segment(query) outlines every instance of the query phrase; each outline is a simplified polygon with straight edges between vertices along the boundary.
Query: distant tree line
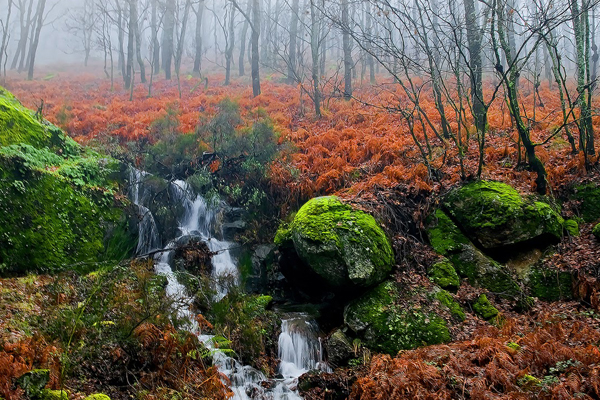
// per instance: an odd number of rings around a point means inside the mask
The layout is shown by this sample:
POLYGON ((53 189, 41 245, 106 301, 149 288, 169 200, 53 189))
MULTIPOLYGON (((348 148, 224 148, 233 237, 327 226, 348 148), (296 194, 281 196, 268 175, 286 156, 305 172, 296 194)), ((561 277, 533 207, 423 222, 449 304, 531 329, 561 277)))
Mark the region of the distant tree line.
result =
MULTIPOLYGON (((382 105, 402 116, 427 165, 430 158, 429 136, 453 143, 459 150, 462 175, 466 175, 463 163, 470 135, 477 139, 479 150, 478 177, 483 169, 489 109, 494 102, 505 101, 519 139, 519 154, 537 175, 537 189, 544 194, 548 188, 546 172, 535 149, 558 135, 564 135, 574 152, 582 152, 588 167, 595 152, 592 103, 596 87, 599 54, 596 39, 598 32, 598 0, 190 0, 82 0, 64 10, 62 19, 53 23, 53 27, 62 26, 78 43, 85 66, 93 56, 102 59, 106 76, 113 82, 118 75, 127 89, 137 82, 146 83, 151 95, 153 77, 159 74, 179 82, 182 65, 189 65, 192 72, 199 75, 204 71, 224 70, 224 85, 230 84, 232 75, 245 76, 249 65, 254 96, 261 94, 261 73, 278 73, 310 99, 317 118, 332 97, 353 98, 356 83, 379 85, 391 80, 400 87, 402 100, 382 105), (562 123, 550 132, 544 142, 533 142, 530 132, 537 121, 536 108, 544 105, 538 89, 545 83, 560 95, 562 123), (533 115, 524 112, 520 90, 526 82, 535 90, 533 115), (431 109, 422 107, 425 94, 432 100, 437 116, 432 118, 431 109)), ((32 79, 41 30, 47 25, 49 9, 61 6, 59 0, 0 0, 0 67, 26 71, 32 79)))

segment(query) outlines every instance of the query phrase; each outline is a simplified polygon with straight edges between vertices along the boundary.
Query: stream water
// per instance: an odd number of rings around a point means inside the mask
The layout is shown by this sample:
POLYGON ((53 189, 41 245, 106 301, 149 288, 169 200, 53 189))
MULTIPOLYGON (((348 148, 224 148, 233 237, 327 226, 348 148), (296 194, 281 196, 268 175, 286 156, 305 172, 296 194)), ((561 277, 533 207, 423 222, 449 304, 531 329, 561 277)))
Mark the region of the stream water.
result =
POLYGON ((188 296, 184 286, 179 283, 171 267, 171 257, 176 244, 188 237, 197 238, 205 242, 210 250, 216 253, 212 258, 212 273, 216 283, 216 301, 227 295, 227 287, 218 283, 224 277, 228 277, 235 282, 239 282, 239 273, 235 259, 229 251, 235 244, 219 238, 223 238, 221 223, 218 217, 223 206, 210 204, 200 195, 195 195, 186 182, 178 180, 170 182, 168 190, 171 199, 183 208, 183 214, 179 220, 179 234, 161 248, 161 239, 153 216, 148 207, 148 202, 151 198, 151 192, 143 185, 148 173, 132 168, 130 175, 131 188, 130 193, 131 199, 138 207, 140 216, 139 231, 139 242, 136 251, 138 255, 143 255, 155 250, 162 250, 155 258, 155 272, 166 277, 168 282, 166 293, 173 299, 180 317, 185 317, 191 322, 187 329, 197 334, 200 340, 208 347, 213 348, 213 361, 230 381, 235 400, 255 399, 274 400, 290 400, 301 399, 296 389, 298 377, 309 370, 318 369, 328 370, 322 359, 323 354, 316 324, 308 315, 300 313, 291 313, 283 316, 281 331, 278 342, 279 370, 280 378, 273 380, 272 384, 261 385, 269 380, 262 372, 250 366, 243 365, 233 358, 213 347, 213 337, 209 335, 201 335, 190 310, 193 299, 188 296))

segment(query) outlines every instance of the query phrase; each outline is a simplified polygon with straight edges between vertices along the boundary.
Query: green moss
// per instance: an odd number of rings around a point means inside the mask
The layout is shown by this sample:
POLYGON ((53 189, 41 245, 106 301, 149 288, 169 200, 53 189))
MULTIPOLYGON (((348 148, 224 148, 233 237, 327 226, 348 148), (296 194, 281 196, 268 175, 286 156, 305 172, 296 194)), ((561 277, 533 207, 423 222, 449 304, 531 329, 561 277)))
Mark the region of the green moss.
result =
POLYGON ((42 400, 68 400, 68 395, 66 391, 64 390, 56 390, 44 389, 41 393, 39 399, 42 400))
POLYGON ((431 266, 429 272, 429 276, 431 280, 439 286, 444 289, 455 290, 459 288, 460 284, 460 280, 458 275, 453 265, 449 260, 444 258, 442 261, 437 262, 431 266))
MULTIPOLYGON (((106 243, 111 244, 106 234, 114 231, 114 225, 119 221, 123 221, 123 210, 116 206, 113 192, 118 186, 114 180, 120 171, 122 165, 117 161, 89 150, 84 151, 58 128, 39 119, 31 111, 26 109, 4 89, 0 88, 0 272, 7 271, 20 273, 32 270, 55 271, 76 265, 98 261, 106 243)), ((105 253, 105 258, 124 255, 125 251, 105 253)), ((118 240, 125 244, 128 232, 122 231, 118 240)))
POLYGON ((542 268, 532 268, 527 276, 527 285, 530 289, 532 296, 548 301, 568 300, 573 298, 572 288, 573 284, 573 278, 570 272, 566 271, 551 270, 542 268))
POLYGON ((291 229, 288 223, 282 222, 279 227, 277 231, 274 239, 274 243, 279 246, 293 245, 291 233, 291 229))
POLYGON ((97 393, 99 394, 93 394, 88 396, 83 399, 85 400, 111 400, 110 397, 104 394, 97 393))
POLYGON ((528 240, 546 234, 550 234, 557 238, 562 236, 563 226, 563 220, 557 212, 548 204, 533 197, 523 197, 512 187, 503 183, 486 181, 478 181, 456 189, 449 193, 444 202, 444 206, 448 213, 469 238, 475 241, 485 248, 495 248, 528 240))
POLYGON ((592 230, 592 234, 598 239, 600 240, 600 223, 598 224, 596 224, 592 230))
POLYGON ((430 242, 435 251, 442 255, 446 255, 452 252, 458 251, 462 248, 462 244, 471 243, 443 210, 439 209, 429 218, 429 223, 430 227, 427 232, 429 237, 430 242))
POLYGON ((502 295, 508 298, 514 298, 521 294, 521 289, 506 267, 486 256, 473 246, 469 245, 463 247, 463 252, 451 255, 450 259, 459 275, 467 278, 472 285, 485 288, 491 291, 502 295))
POLYGON ((343 203, 335 196, 313 198, 301 208, 288 228, 280 228, 276 238, 276 243, 285 243, 291 237, 296 251, 302 260, 333 286, 342 287, 351 284, 362 286, 370 286, 385 279, 391 270, 394 260, 393 250, 384 232, 372 216, 343 203))
POLYGON ((489 320, 497 316, 499 312, 490 302, 485 294, 481 294, 477 300, 473 305, 473 311, 485 320, 489 320))
POLYGON ((34 112, 22 106, 20 103, 12 94, 2 87, 0 87, 0 146, 5 146, 24 143, 39 148, 50 147, 58 150, 65 155, 77 154, 79 150, 79 146, 71 139, 66 136, 60 129, 36 116, 34 112))
POLYGON ((517 385, 523 389, 529 391, 534 391, 532 390, 538 391, 540 386, 541 386, 542 382, 541 380, 531 375, 526 374, 521 377, 522 378, 517 379, 517 385))
POLYGON ((600 187, 592 183, 581 185, 574 187, 574 194, 572 197, 580 202, 580 210, 581 216, 585 222, 594 222, 600 219, 600 187))
POLYGON ((505 346, 512 350, 516 352, 520 351, 521 350, 521 346, 518 344, 514 342, 508 342, 505 346))
POLYGON ((399 298, 399 290, 394 282, 385 282, 349 304, 344 311, 344 319, 346 323, 352 330, 363 338, 363 343, 368 347, 377 351, 393 355, 404 349, 410 349, 425 345, 436 344, 450 341, 451 337, 445 321, 431 310, 423 309, 416 304, 400 304, 395 301, 399 298))
POLYGON ((565 220, 563 225, 565 230, 567 231, 569 235, 577 237, 580 235, 579 227, 578 222, 572 219, 568 219, 570 220, 565 220))
POLYGON ((466 317, 464 312, 461 307, 459 303, 455 301, 451 294, 445 290, 439 290, 435 295, 436 299, 450 310, 451 314, 460 321, 464 321, 466 317))
POLYGON ((52 173, 30 168, 17 160, 0 156, 0 264, 4 264, 6 269, 10 271, 22 272, 30 270, 55 271, 80 262, 96 261, 102 252, 105 232, 109 225, 119 220, 123 211, 114 207, 112 194, 89 188, 76 189, 68 179, 52 173))

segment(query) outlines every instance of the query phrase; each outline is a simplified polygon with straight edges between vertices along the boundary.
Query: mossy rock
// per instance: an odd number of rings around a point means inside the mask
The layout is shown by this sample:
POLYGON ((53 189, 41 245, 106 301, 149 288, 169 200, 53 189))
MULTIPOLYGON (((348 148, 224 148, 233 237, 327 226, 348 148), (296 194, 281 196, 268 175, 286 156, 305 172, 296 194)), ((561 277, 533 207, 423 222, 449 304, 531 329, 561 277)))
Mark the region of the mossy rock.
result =
POLYGON ((596 237, 596 239, 600 240, 600 223, 598 224, 596 224, 592 230, 592 234, 596 237))
POLYGON ((392 248, 384 232, 371 215, 343 203, 335 196, 314 198, 301 207, 294 219, 289 225, 283 225, 276 234, 276 242, 282 249, 293 247, 301 260, 332 288, 346 290, 350 287, 369 287, 386 279, 390 272, 394 263, 394 256, 392 248))
POLYGON ((68 395, 66 391, 64 390, 58 390, 44 389, 41 393, 39 397, 39 400, 68 400, 68 395))
POLYGON ((564 221, 564 228, 568 233, 568 234, 572 236, 576 237, 580 236, 579 225, 575 220, 570 219, 564 221))
POLYGON ((573 188, 574 193, 572 198, 580 202, 580 206, 579 208, 580 214, 584 221, 589 223, 597 221, 600 217, 600 187, 592 182, 587 184, 579 185, 573 188))
POLYGON ((428 219, 428 224, 429 228, 427 232, 431 245, 435 251, 442 255, 446 255, 461 250, 463 244, 469 244, 470 240, 465 236, 445 212, 438 208, 428 219))
POLYGON ((463 245, 462 251, 456 254, 452 254, 450 258, 458 274, 467 278, 472 285, 477 287, 481 287, 508 298, 514 298, 521 294, 521 290, 517 282, 513 277, 507 267, 486 256, 479 250, 472 245, 463 245))
POLYGON ((17 384, 24 390, 27 397, 30 398, 34 398, 39 397, 42 391, 50 380, 50 371, 47 369, 35 369, 24 374, 17 379, 17 384))
POLYGON ((537 297, 543 300, 550 301, 569 300, 573 298, 573 275, 568 271, 563 271, 547 269, 540 267, 533 267, 528 273, 525 280, 532 296, 537 297))
POLYGON ((460 321, 464 321, 466 317, 465 313, 460 305, 447 290, 439 290, 434 293, 434 297, 444 306, 448 308, 453 317, 460 321))
POLYGON ((473 305, 473 309, 477 315, 486 320, 489 320, 497 316, 499 313, 498 309, 493 306, 485 294, 481 294, 473 305))
POLYGON ((97 394, 93 394, 88 396, 83 399, 85 400, 111 400, 110 397, 104 394, 99 393, 97 394))
POLYGON ((444 258, 444 259, 433 264, 430 268, 428 274, 430 278, 433 282, 439 286, 444 289, 453 290, 457 290, 460 286, 460 280, 458 275, 452 263, 448 259, 444 258))
POLYGON ((532 197, 522 197, 517 190, 504 183, 487 181, 477 181, 452 191, 447 195, 443 204, 445 209, 463 232, 471 239, 486 249, 491 249, 522 242, 542 236, 548 236, 557 240, 562 237, 564 220, 549 204, 536 200, 532 197))
MULTIPOLYGON (((399 350, 411 349, 421 346, 448 342, 451 338, 446 322, 431 309, 424 309, 415 302, 411 302, 410 298, 401 298, 401 293, 396 283, 389 281, 381 284, 349 304, 344 311, 344 320, 346 325, 363 340, 364 344, 371 349, 392 355, 396 355, 399 350)), ((406 293, 402 293, 403 297, 410 296, 406 293)))
POLYGON ((328 359, 328 363, 334 367, 336 367, 344 365, 355 355, 353 346, 348 336, 340 329, 336 329, 325 342, 325 348, 327 352, 328 359))

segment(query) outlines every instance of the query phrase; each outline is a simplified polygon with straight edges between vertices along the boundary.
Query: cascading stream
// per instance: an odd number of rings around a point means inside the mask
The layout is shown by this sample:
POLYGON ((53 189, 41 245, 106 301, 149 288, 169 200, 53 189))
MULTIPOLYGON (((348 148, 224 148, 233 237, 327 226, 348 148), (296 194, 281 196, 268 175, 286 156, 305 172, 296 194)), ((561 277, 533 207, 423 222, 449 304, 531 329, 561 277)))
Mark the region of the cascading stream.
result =
MULTIPOLYGON (((324 370, 329 369, 322 359, 322 354, 315 324, 307 321, 308 317, 303 314, 292 314, 282 321, 282 331, 279 338, 279 353, 280 363, 279 372, 282 376, 269 391, 260 384, 268 379, 263 373, 249 366, 241 365, 237 360, 214 348, 213 335, 200 335, 198 327, 190 310, 193 299, 188 296, 184 286, 179 283, 170 265, 172 250, 179 241, 186 237, 196 237, 206 243, 210 251, 216 254, 212 257, 213 275, 217 283, 217 301, 227 294, 227 287, 219 283, 224 277, 232 277, 235 283, 239 283, 239 272, 230 251, 234 244, 224 240, 217 239, 215 233, 222 237, 218 216, 220 209, 211 205, 200 195, 195 196, 185 181, 177 180, 170 183, 169 189, 172 199, 183 207, 184 212, 179 224, 179 236, 170 241, 155 258, 155 272, 166 276, 168 283, 166 292, 176 305, 179 316, 187 319, 191 322, 187 329, 199 335, 199 339, 208 347, 213 349, 213 361, 230 381, 234 400, 260 399, 269 400, 294 400, 301 399, 296 390, 298 377, 309 370, 317 368, 324 370)), ((137 205, 140 214, 139 241, 136 254, 143 255, 160 248, 160 239, 154 218, 144 203, 150 196, 150 191, 145 190, 143 183, 147 173, 132 168, 130 175, 132 186, 130 193, 133 202, 137 205)))

